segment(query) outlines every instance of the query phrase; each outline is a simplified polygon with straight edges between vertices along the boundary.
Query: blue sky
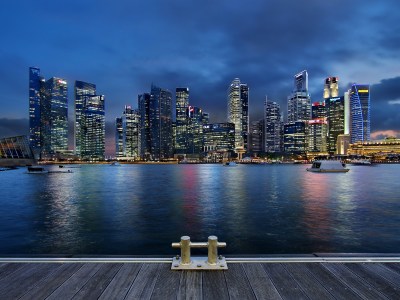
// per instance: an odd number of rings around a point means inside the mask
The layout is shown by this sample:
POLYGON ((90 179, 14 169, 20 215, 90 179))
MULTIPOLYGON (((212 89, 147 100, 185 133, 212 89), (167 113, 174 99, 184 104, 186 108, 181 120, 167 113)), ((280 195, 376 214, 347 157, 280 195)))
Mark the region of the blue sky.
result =
POLYGON ((96 84, 98 93, 106 96, 106 130, 108 155, 113 155, 114 120, 123 110, 125 105, 137 106, 137 95, 149 91, 152 82, 175 93, 175 87, 190 87, 190 105, 199 107, 210 113, 210 122, 222 122, 226 120, 226 92, 231 81, 237 77, 250 86, 250 121, 261 119, 265 96, 279 103, 286 116, 286 98, 293 87, 293 76, 304 70, 308 71, 312 102, 322 101, 323 79, 333 76, 338 77, 341 96, 354 83, 371 84, 371 131, 374 139, 390 134, 400 135, 400 23, 398 19, 400 4, 398 0, 367 1, 351 0, 324 1, 314 0, 299 0, 268 1, 264 0, 234 1, 217 0, 189 1, 83 1, 10 1, 3 3, 0 18, 1 34, 0 67, 0 137, 28 133, 28 67, 38 66, 46 79, 53 77, 67 78, 69 85, 69 119, 73 121, 73 84, 76 79, 96 84))

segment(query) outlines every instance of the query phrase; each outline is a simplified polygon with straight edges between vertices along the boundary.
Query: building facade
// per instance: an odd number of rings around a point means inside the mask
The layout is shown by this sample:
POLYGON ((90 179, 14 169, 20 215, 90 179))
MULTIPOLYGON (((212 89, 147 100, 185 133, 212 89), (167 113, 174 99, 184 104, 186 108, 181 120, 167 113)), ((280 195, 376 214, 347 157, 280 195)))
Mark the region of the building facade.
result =
POLYGON ((350 100, 350 127, 351 143, 362 142, 366 142, 370 140, 370 85, 366 84, 354 84, 351 89, 350 100))
POLYGON ((265 143, 264 124, 264 119, 260 119, 257 121, 253 121, 252 124, 252 128, 249 142, 251 142, 251 146, 249 150, 249 152, 264 152, 265 143))
POLYGON ((203 134, 204 150, 205 152, 210 151, 234 151, 235 147, 235 124, 227 122, 225 123, 218 123, 203 125, 203 134))
POLYGON ((249 130, 249 89, 246 83, 241 83, 239 78, 235 78, 231 84, 228 89, 227 96, 228 107, 227 112, 227 122, 235 124, 235 147, 238 148, 244 147, 244 150, 248 148, 247 142, 249 130))
POLYGON ((308 149, 308 145, 307 126, 306 121, 298 121, 284 124, 284 151, 285 153, 301 155, 306 155, 308 149))
POLYGON ((275 102, 271 101, 265 100, 264 105, 264 139, 265 143, 263 148, 265 152, 283 152, 283 123, 280 110, 280 105, 275 102))
POLYGON ((336 77, 330 77, 326 79, 325 80, 323 95, 323 98, 326 99, 332 98, 339 97, 338 80, 338 78, 336 77))
POLYGON ((122 119, 121 117, 117 117, 115 120, 115 137, 116 153, 116 157, 119 158, 124 156, 123 151, 123 134, 122 119))
POLYGON ((298 121, 307 121, 311 119, 311 96, 308 90, 308 74, 306 70, 296 75, 295 74, 294 83, 294 90, 290 94, 287 99, 287 106, 288 118, 287 116, 288 123, 298 121))
POLYGON ((41 73, 39 68, 34 67, 30 67, 29 70, 29 126, 30 130, 29 137, 29 144, 33 151, 35 157, 39 158, 41 150, 40 138, 41 120, 41 116, 40 111, 41 100, 44 96, 44 78, 41 73))
POLYGON ((84 107, 86 98, 86 96, 96 96, 96 85, 89 83, 81 81, 75 81, 74 88, 74 152, 76 156, 81 156, 81 141, 82 135, 81 128, 82 126, 81 121, 81 117, 84 111, 84 107))
POLYGON ((187 149, 186 154, 197 155, 203 152, 203 130, 204 120, 202 110, 198 107, 194 107, 190 106, 186 109, 187 123, 187 149))
POLYGON ((187 152, 188 144, 188 135, 187 137, 188 130, 187 128, 188 124, 187 113, 187 109, 189 105, 189 88, 185 87, 177 87, 176 90, 176 136, 175 149, 175 153, 179 154, 183 154, 187 152))
POLYGON ((328 150, 329 154, 337 154, 337 139, 339 135, 344 134, 345 123, 344 104, 344 97, 335 97, 328 100, 329 104, 328 125, 329 123, 328 150))
POLYGON ((312 119, 327 119, 327 112, 326 105, 325 101, 320 101, 322 102, 317 102, 312 104, 312 119))
POLYGON ((150 154, 151 156, 151 144, 150 121, 150 94, 148 93, 138 94, 138 110, 140 114, 140 141, 141 145, 140 150, 140 156, 142 160, 147 160, 151 159, 150 154))
POLYGON ((140 140, 140 115, 138 111, 132 109, 130 105, 126 105, 121 117, 122 129, 122 147, 123 157, 132 157, 136 158, 140 157, 140 149, 141 145, 140 140))
POLYGON ((317 119, 309 120, 308 123, 308 152, 312 152, 325 153, 327 152, 327 141, 328 123, 325 119, 321 118, 323 119, 317 119))

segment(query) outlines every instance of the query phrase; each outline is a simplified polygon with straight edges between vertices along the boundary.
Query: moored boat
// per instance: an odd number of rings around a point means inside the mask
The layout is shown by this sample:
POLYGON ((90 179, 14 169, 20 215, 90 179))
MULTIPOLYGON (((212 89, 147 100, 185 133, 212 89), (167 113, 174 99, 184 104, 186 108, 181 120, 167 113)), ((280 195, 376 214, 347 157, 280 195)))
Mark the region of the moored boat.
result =
POLYGON ((235 162, 226 162, 222 165, 225 166, 237 166, 235 162))
POLYGON ((112 162, 110 166, 122 166, 117 162, 112 162))
POLYGON ((314 161, 314 162, 311 168, 307 168, 306 170, 312 172, 347 172, 351 169, 346 169, 343 164, 339 161, 314 161))
POLYGON ((70 170, 64 171, 58 171, 44 170, 46 169, 42 167, 38 167, 32 166, 34 167, 28 167, 28 171, 23 173, 26 174, 42 174, 59 173, 74 173, 70 170))

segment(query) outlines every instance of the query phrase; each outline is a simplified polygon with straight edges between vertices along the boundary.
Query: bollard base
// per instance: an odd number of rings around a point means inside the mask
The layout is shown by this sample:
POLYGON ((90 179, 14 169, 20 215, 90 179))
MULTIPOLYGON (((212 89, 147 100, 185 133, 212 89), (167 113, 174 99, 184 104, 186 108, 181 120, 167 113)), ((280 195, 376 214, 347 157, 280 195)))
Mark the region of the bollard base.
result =
POLYGON ((207 263, 208 258, 206 257, 191 257, 191 263, 188 265, 183 265, 179 262, 181 262, 180 258, 177 259, 175 256, 172 263, 171 270, 224 270, 228 270, 228 269, 225 257, 221 257, 221 259, 217 258, 217 264, 215 265, 211 265, 207 263))

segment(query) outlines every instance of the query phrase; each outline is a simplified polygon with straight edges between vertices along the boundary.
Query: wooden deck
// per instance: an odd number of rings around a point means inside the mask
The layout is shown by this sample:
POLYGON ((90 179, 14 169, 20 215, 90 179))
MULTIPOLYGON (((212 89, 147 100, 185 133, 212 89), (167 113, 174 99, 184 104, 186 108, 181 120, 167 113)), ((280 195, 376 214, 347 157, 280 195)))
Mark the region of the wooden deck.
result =
POLYGON ((400 263, 345 263, 333 262, 275 263, 228 263, 229 271, 170 271, 171 263, 78 263, 0 263, 0 300, 13 299, 108 299, 215 299, 219 300, 232 299, 337 299, 400 299, 400 263))

